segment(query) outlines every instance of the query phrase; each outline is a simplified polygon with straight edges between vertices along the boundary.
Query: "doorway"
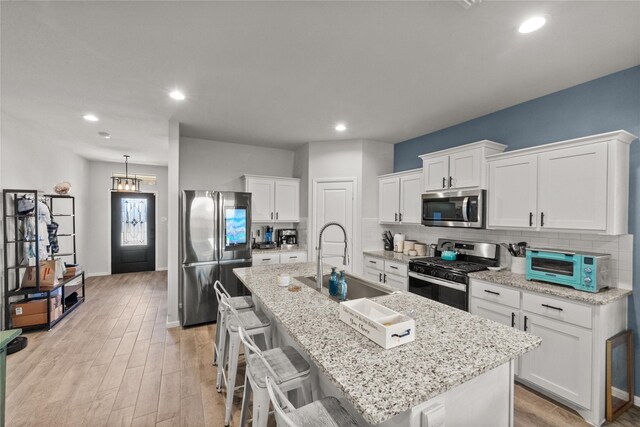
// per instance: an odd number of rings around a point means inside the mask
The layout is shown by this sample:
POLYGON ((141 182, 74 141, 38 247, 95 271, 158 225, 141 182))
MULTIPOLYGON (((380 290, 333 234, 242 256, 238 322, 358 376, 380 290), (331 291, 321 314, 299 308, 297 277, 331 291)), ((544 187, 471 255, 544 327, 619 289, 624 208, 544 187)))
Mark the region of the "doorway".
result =
POLYGON ((115 274, 148 271, 155 271, 155 193, 111 192, 111 273, 115 274))
MULTIPOLYGON (((318 234, 323 225, 329 222, 337 222, 344 226, 347 232, 349 264, 344 269, 349 272, 353 271, 354 258, 353 258, 355 238, 354 227, 354 204, 355 178, 338 178, 336 179, 320 179, 314 180, 313 215, 312 239, 313 247, 317 246, 318 234)), ((341 230, 337 227, 328 227, 323 235, 322 247, 325 264, 343 268, 344 238, 341 230)), ((314 258, 318 256, 316 252, 314 258)))

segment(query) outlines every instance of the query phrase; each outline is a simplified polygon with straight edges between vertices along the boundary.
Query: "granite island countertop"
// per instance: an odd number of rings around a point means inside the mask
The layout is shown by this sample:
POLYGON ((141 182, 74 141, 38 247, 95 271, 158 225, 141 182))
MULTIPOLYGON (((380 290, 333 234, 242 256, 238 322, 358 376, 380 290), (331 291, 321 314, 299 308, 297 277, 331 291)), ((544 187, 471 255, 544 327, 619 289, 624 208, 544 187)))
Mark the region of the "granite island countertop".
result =
POLYGON ((401 262, 407 264, 408 264, 411 259, 425 257, 423 256, 417 256, 419 255, 414 256, 404 255, 404 254, 391 251, 378 250, 374 251, 363 251, 363 256, 369 256, 379 258, 386 260, 401 262))
POLYGON ((307 246, 305 245, 298 245, 298 247, 294 248, 285 248, 279 247, 272 249, 252 249, 252 254, 266 254, 270 253, 291 252, 307 252, 307 246))
POLYGON ((310 357, 320 370, 344 395, 369 424, 379 424, 513 359, 539 346, 542 339, 529 334, 409 293, 400 292, 375 298, 376 302, 402 313, 412 310, 416 323, 416 341, 388 350, 382 348, 339 320, 339 305, 326 296, 303 284, 294 280, 302 289, 297 293, 276 285, 278 273, 286 273, 293 277, 315 274, 315 262, 234 269, 234 272, 253 294, 256 299, 272 313, 279 325, 310 357))
POLYGON ((568 299, 595 305, 604 305, 632 294, 632 291, 618 288, 609 288, 596 293, 581 291, 565 286, 536 281, 532 281, 526 280, 525 275, 519 274, 515 274, 509 271, 504 271, 494 272, 486 270, 477 272, 469 273, 470 278, 530 291, 568 299))

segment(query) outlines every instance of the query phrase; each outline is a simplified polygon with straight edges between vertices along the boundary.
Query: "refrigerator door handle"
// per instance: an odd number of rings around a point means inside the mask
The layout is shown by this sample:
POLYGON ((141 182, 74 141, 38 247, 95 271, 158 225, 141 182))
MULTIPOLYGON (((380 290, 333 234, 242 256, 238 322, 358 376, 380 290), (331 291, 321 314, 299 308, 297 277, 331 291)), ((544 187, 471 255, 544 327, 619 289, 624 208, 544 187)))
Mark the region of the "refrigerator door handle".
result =
POLYGON ((219 192, 218 195, 217 205, 218 219, 218 253, 217 259, 220 260, 223 258, 224 244, 224 197, 222 192, 219 192))

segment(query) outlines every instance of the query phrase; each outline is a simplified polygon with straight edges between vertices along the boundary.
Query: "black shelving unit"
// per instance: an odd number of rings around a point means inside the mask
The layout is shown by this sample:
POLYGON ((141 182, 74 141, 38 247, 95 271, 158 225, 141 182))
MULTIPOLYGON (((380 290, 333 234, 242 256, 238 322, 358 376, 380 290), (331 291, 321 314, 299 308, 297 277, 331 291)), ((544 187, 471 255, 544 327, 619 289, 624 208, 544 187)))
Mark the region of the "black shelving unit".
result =
POLYGON ((11 303, 22 302, 38 299, 45 299, 47 303, 47 323, 20 327, 24 330, 50 329, 78 307, 85 299, 85 279, 84 272, 71 277, 59 279, 58 284, 51 288, 41 288, 39 281, 40 273, 40 254, 37 248, 35 259, 36 287, 22 288, 21 283, 24 272, 30 266, 24 263, 25 256, 18 246, 27 243, 39 242, 39 231, 36 220, 35 239, 26 239, 24 228, 29 217, 38 217, 38 199, 43 197, 54 219, 58 217, 71 217, 70 223, 66 224, 69 229, 61 230, 62 224, 57 234, 60 245, 72 248, 72 252, 54 254, 49 251, 47 259, 52 260, 61 259, 66 262, 76 264, 77 258, 75 211, 75 197, 66 195, 45 195, 35 190, 19 190, 5 189, 3 193, 3 200, 4 262, 4 290, 5 316, 4 329, 11 329, 11 303), (35 202, 34 210, 28 214, 18 214, 18 199, 24 195, 33 198, 35 202), (62 313, 57 319, 51 319, 51 307, 50 302, 52 295, 56 296, 61 293, 62 313), (63 198, 66 202, 68 211, 61 209, 57 212, 63 198), (63 243, 60 239, 71 239, 70 243, 63 243), (78 298, 68 298, 75 292, 78 298))

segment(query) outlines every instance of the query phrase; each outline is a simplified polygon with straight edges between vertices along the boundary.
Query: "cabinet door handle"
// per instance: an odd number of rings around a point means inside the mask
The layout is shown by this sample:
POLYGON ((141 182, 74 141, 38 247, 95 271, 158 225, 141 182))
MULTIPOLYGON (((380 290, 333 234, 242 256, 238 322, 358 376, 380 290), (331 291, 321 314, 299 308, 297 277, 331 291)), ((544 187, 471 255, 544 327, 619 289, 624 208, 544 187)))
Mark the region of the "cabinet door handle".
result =
POLYGON ((382 282, 382 273, 379 273, 379 282, 382 282))
POLYGON ((401 223, 402 219, 402 213, 399 213, 399 220, 401 223))
POLYGON ((485 288, 484 292, 495 295, 499 296, 501 294, 498 292, 493 291, 489 290, 486 290, 485 288))
POLYGON ((453 184, 452 183, 453 179, 450 175, 449 180, 449 187, 452 188, 453 188, 453 184))
POLYGON ((394 221, 397 222, 398 220, 398 215, 396 212, 394 215, 394 221))
POLYGON ((393 269, 396 269, 397 271, 398 267, 392 265, 388 266, 393 269))
POLYGON ((376 264, 376 261, 370 260, 369 261, 370 263, 375 264, 376 264))
POLYGON ((533 212, 530 212, 529 215, 529 225, 530 227, 533 226, 533 212))
POLYGON ((552 306, 551 306, 547 304, 541 304, 542 306, 547 308, 552 309, 559 311, 563 311, 563 308, 552 306))
POLYGON ((270 258, 265 258, 264 257, 263 262, 265 261, 269 261, 272 259, 270 258))
POLYGON ((515 319, 516 315, 513 311, 512 313, 512 319, 511 326, 514 327, 515 327, 515 319))
POLYGON ((270 217, 272 220, 274 216, 273 212, 272 211, 270 217))
POLYGON ((544 227, 544 214, 545 213, 541 212, 541 227, 544 227))
POLYGON ((528 326, 528 317, 526 316, 524 316, 524 330, 526 333, 528 326))
POLYGON ((296 256, 291 256, 288 258, 292 259, 296 259, 298 257, 296 256))
POLYGON ((278 211, 277 213, 276 211, 276 219, 278 219, 279 215, 278 211))
POLYGON ((385 282, 386 284, 387 278, 386 274, 383 274, 384 278, 383 276, 384 280, 384 284, 385 282))
POLYGON ((443 189, 446 188, 446 179, 444 176, 442 179, 442 187, 443 189))

